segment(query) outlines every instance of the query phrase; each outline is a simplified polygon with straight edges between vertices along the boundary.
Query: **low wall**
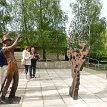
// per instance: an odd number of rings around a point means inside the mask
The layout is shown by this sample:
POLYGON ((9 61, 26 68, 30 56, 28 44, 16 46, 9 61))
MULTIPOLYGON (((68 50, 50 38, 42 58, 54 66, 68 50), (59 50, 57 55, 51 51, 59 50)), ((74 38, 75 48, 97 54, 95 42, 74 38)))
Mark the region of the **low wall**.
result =
POLYGON ((49 68, 47 69, 51 68, 49 69, 54 68, 56 69, 57 68, 70 68, 70 62, 68 61, 51 61, 47 62, 49 61, 45 62, 39 61, 41 62, 37 62, 37 67, 40 68, 49 68))
MULTIPOLYGON (((47 69, 45 68, 50 69, 66 69, 71 68, 70 63, 69 61, 46 61, 48 62, 44 61, 38 61, 37 64, 37 68, 40 69, 47 69)), ((19 63, 18 64, 18 68, 23 69, 25 67, 19 63)))
MULTIPOLYGON (((46 58, 51 60, 46 61, 38 61, 37 64, 37 68, 44 69, 45 68, 50 69, 54 69, 55 67, 55 69, 59 68, 62 69, 60 68, 64 69, 67 68, 71 68, 70 63, 69 61, 55 61, 55 59, 53 60, 52 58, 54 57, 52 55, 50 58, 46 58)), ((18 68, 22 69, 25 67, 22 65, 21 64, 22 52, 15 52, 14 54, 18 64, 18 68)), ((59 59, 63 60, 65 59, 61 58, 59 59)), ((41 60, 42 60, 42 59, 41 58, 41 60)))

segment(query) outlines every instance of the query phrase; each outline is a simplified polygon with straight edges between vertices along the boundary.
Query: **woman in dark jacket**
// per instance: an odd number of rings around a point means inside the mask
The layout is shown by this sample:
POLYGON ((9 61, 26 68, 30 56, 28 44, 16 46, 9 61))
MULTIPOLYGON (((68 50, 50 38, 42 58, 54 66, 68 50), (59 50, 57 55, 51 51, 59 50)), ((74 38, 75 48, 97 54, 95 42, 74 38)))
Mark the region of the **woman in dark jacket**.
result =
POLYGON ((36 76, 35 77, 36 71, 36 63, 39 59, 39 54, 37 53, 35 48, 33 46, 31 49, 31 55, 34 57, 31 59, 30 72, 30 77, 33 78, 31 77, 35 78, 36 76), (33 69, 33 73, 32 75, 32 71, 33 69))

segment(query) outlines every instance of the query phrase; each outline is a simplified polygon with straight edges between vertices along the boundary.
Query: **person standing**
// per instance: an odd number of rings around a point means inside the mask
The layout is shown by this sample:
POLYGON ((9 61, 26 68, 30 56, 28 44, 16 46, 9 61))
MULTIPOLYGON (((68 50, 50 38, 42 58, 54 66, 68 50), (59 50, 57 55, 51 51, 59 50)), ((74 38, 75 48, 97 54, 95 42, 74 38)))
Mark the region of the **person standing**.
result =
POLYGON ((31 59, 30 72, 30 76, 31 78, 35 78, 36 76, 35 77, 36 71, 36 63, 40 58, 38 53, 37 53, 35 48, 33 46, 31 49, 31 54, 33 58, 31 59), (33 69, 33 74, 32 72, 33 69))
POLYGON ((19 74, 17 65, 14 55, 14 50, 17 46, 18 45, 18 41, 23 37, 19 36, 18 36, 15 42, 12 44, 12 41, 9 35, 4 35, 3 38, 2 42, 3 44, 2 51, 7 61, 7 72, 6 77, 4 83, 3 87, 2 85, 1 94, 1 103, 5 103, 5 97, 8 89, 13 78, 13 80, 12 87, 8 98, 10 99, 14 99, 15 97, 15 93, 17 89, 19 78, 19 74))
POLYGON ((27 80, 27 74, 29 70, 30 72, 31 59, 32 57, 30 53, 30 46, 25 46, 25 50, 23 50, 22 55, 22 59, 24 62, 25 70, 26 78, 27 80))

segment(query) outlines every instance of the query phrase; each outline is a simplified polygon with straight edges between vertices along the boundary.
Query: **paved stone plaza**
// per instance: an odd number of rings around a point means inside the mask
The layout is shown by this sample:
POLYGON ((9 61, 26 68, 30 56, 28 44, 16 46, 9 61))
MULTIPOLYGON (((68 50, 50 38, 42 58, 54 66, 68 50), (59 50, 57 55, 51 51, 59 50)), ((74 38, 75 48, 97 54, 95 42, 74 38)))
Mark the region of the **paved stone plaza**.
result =
POLYGON ((77 100, 73 100, 69 95, 69 88, 71 85, 72 81, 71 74, 71 70, 69 69, 37 69, 37 78, 26 80, 24 77, 24 72, 22 72, 20 73, 20 77, 19 86, 17 92, 17 96, 21 97, 21 102, 20 100, 19 104, 12 104, 0 105, 0 107, 107 107, 107 80, 104 78, 102 78, 94 74, 83 71, 81 72, 81 76, 79 94, 79 99, 77 100))

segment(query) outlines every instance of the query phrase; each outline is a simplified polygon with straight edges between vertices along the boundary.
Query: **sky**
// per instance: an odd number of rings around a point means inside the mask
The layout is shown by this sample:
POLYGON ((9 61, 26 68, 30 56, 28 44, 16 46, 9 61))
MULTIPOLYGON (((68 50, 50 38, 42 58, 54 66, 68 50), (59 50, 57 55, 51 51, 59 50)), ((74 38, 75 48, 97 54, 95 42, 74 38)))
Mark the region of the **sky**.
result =
MULTIPOLYGON (((61 0, 61 6, 62 10, 63 10, 67 13, 68 17, 68 23, 66 25, 67 29, 67 33, 68 32, 71 20, 72 20, 73 16, 72 13, 71 15, 72 10, 69 5, 71 3, 75 2, 75 0, 61 0)), ((100 1, 102 4, 103 5, 102 8, 100 17, 105 17, 107 20, 107 0, 100 0, 100 1)))

